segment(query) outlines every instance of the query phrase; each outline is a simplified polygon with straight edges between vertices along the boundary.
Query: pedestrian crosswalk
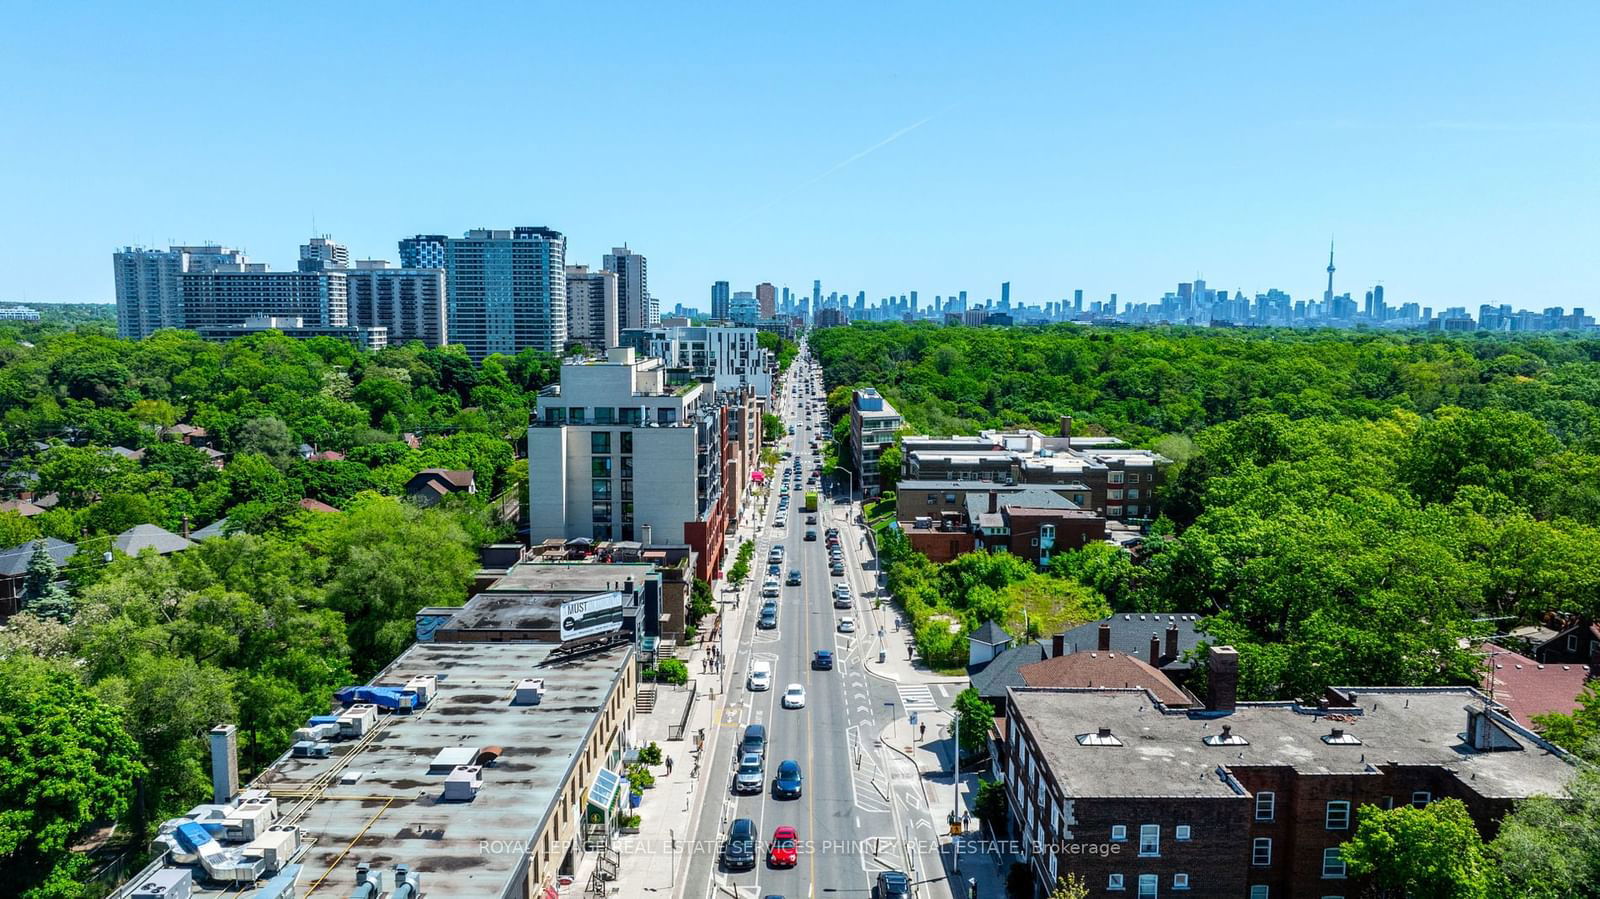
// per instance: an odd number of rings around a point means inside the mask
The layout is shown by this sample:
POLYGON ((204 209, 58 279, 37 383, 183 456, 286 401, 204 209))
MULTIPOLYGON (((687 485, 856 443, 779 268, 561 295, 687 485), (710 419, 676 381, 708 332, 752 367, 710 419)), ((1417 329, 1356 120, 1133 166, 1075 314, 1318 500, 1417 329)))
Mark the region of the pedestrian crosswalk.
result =
POLYGON ((922 685, 920 686, 902 686, 898 688, 901 703, 907 712, 929 712, 937 710, 938 706, 928 686, 922 685))

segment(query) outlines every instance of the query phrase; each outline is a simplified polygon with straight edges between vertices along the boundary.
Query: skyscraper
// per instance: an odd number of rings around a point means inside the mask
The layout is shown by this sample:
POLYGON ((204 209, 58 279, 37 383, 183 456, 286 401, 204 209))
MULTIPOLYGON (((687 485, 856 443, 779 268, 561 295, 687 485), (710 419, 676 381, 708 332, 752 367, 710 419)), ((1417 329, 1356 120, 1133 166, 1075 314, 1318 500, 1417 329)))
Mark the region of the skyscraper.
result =
POLYGON ((770 320, 776 317, 776 290, 774 285, 768 282, 762 282, 756 286, 755 293, 761 318, 770 320))
POLYGON ((748 291, 739 291, 733 293, 730 298, 729 311, 730 320, 738 324, 753 326, 760 316, 760 307, 755 295, 748 291))
POLYGON ((603 269, 618 274, 619 328, 656 327, 659 323, 659 315, 648 289, 647 266, 645 257, 632 251, 625 245, 604 256, 603 269))
POLYGON ((820 279, 814 281, 813 287, 812 302, 811 308, 814 310, 820 310, 822 297, 821 292, 821 284, 820 279))
POLYGON ((527 347, 558 355, 563 351, 567 337, 566 318, 565 237, 551 228, 522 226, 511 229, 474 229, 461 238, 445 242, 450 343, 464 345, 470 358, 478 361, 493 353, 513 354, 527 347))
POLYGON ((727 320, 729 312, 728 308, 730 293, 730 284, 726 281, 717 281, 712 285, 711 294, 711 319, 719 321, 727 320))
POLYGON ((1010 282, 1002 282, 1001 289, 1001 294, 1000 307, 1003 309, 1009 309, 1011 304, 1010 299, 1010 282))
POLYGON ((240 252, 219 246, 175 246, 162 250, 130 246, 114 253, 114 278, 119 337, 140 339, 159 329, 185 327, 181 277, 184 273, 209 271, 223 265, 243 265, 248 260, 240 252))
POLYGON ((431 347, 442 346, 446 341, 448 330, 445 307, 445 271, 441 268, 412 269, 391 267, 383 260, 356 260, 352 268, 343 269, 347 287, 349 324, 362 329, 385 328, 387 344, 398 345, 415 340, 431 347))
POLYGON ((580 342, 590 351, 602 352, 620 345, 618 318, 618 276, 612 271, 590 271, 588 266, 566 266, 568 342, 580 342))

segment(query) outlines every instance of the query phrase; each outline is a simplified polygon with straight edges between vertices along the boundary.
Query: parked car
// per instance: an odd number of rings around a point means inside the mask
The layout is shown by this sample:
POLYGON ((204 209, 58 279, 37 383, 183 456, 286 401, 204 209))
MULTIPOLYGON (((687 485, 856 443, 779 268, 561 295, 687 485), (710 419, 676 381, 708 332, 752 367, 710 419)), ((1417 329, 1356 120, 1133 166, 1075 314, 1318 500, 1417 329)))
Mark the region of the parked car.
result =
POLYGON ((759 618, 757 624, 758 628, 767 630, 776 629, 778 625, 778 611, 776 603, 769 603, 761 608, 759 618))
POLYGON ((835 561, 830 564, 830 575, 838 577, 842 577, 845 572, 843 561, 835 561))
POLYGON ((837 630, 841 633, 854 633, 856 629, 856 625, 853 617, 847 616, 840 618, 837 624, 837 630))
POLYGON ((734 820, 730 826, 723 848, 723 862, 725 867, 734 870, 753 869, 756 863, 756 838, 754 821, 748 818, 739 818, 734 820))

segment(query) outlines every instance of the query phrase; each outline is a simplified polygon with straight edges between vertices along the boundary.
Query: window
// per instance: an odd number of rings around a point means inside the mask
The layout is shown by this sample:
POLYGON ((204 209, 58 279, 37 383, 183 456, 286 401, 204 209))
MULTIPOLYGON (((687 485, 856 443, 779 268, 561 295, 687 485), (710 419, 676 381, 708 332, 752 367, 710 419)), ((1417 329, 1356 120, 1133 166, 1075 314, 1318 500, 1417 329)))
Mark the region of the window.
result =
POLYGON ((1174 838, 1179 841, 1186 841, 1190 839, 1191 835, 1191 827, 1188 825, 1177 825, 1174 831, 1174 838))
POLYGON ((956 500, 956 495, 953 493, 945 493, 944 496, 944 500, 946 504, 954 504, 956 500))
POLYGON ((1123 499, 1123 489, 1108 489, 1107 494, 1109 500, 1119 500, 1123 499))
POLYGON ((597 478, 609 478, 612 470, 612 460, 606 456, 595 456, 591 458, 592 477, 597 478))
POLYGON ((1055 537, 1055 526, 1050 524, 1041 525, 1040 535, 1040 539, 1045 540, 1053 540, 1055 537))
POLYGON ((1126 495, 1128 499, 1140 499, 1140 491, 1136 488, 1131 488, 1127 490, 1126 495))
POLYGON ((1173 875, 1173 890, 1187 890, 1189 887, 1189 877, 1187 873, 1177 873, 1173 875))
POLYGON ((1411 803, 1416 808, 1421 809, 1431 802, 1431 793, 1426 791, 1418 791, 1413 793, 1411 803))
POLYGON ((1381 806, 1384 810, 1392 810, 1394 806, 1394 800, 1392 796, 1384 796, 1381 806))
POLYGON ((1158 895, 1158 888, 1159 876, 1155 874, 1139 874, 1137 897, 1138 895, 1139 899, 1155 899, 1158 895))
POLYGON ((936 496, 931 493, 926 496, 926 505, 933 505, 936 501, 936 496))
POLYGON ((1326 879, 1343 879, 1346 875, 1346 866, 1339 847, 1324 848, 1322 866, 1322 877, 1326 879))
POLYGON ((1111 835, 1110 840, 1118 842, 1127 840, 1127 829, 1125 825, 1114 825, 1111 829, 1111 835))
POLYGON ((1255 821, 1273 821, 1275 816, 1275 793, 1268 791, 1260 792, 1256 795, 1255 821))
POLYGON ((611 483, 608 479, 592 479, 592 499, 597 501, 610 499, 611 494, 610 487, 611 483))
POLYGON ((583 424, 585 421, 585 407, 570 407, 568 411, 568 420, 574 424, 583 424))
POLYGON ((1343 830, 1348 829, 1350 820, 1350 801, 1330 801, 1326 804, 1325 817, 1325 827, 1329 830, 1343 830))
POLYGON ((1122 506, 1118 505, 1111 505, 1113 506, 1108 506, 1107 513, 1109 517, 1117 518, 1122 516, 1123 512, 1122 506))
POLYGON ((626 431, 620 433, 620 452, 624 454, 631 454, 633 451, 633 433, 626 431))
POLYGON ((598 424, 604 424, 608 425, 614 423, 615 413, 614 407, 595 407, 595 422, 598 424))
POLYGON ((1269 886, 1265 885, 1252 885, 1250 888, 1250 899, 1269 899, 1269 886))
POLYGON ((1124 875, 1119 873, 1111 873, 1108 878, 1107 890, 1118 891, 1124 890, 1124 875))
POLYGON ((1140 474, 1136 473, 1128 473, 1126 477, 1127 484, 1138 483, 1140 480, 1140 474))
POLYGON ((1152 857, 1160 856, 1160 826, 1156 824, 1141 825, 1140 831, 1139 850, 1139 856, 1152 857))
POLYGON ((592 518, 593 522, 609 523, 612 517, 611 510, 611 504, 604 502, 597 502, 593 504, 592 518))
POLYGON ((595 455, 608 455, 610 452, 610 442, 611 434, 607 431, 596 431, 591 433, 591 453, 595 455))
POLYGON ((1111 484, 1120 484, 1124 483, 1125 475, 1124 471, 1118 471, 1114 470, 1109 472, 1108 473, 1108 482, 1111 484))
POLYGON ((1272 855, 1272 842, 1270 838, 1261 837, 1253 839, 1252 852, 1252 865, 1261 867, 1270 866, 1272 855))

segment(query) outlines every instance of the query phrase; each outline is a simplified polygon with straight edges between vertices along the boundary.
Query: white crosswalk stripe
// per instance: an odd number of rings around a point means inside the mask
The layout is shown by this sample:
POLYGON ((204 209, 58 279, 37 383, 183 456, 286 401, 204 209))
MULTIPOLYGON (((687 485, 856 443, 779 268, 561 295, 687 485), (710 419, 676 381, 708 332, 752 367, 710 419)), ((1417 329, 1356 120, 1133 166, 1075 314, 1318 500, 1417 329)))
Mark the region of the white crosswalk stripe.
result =
POLYGON ((932 695, 930 688, 926 686, 903 686, 898 688, 901 703, 906 710, 919 712, 937 710, 938 706, 932 695))

